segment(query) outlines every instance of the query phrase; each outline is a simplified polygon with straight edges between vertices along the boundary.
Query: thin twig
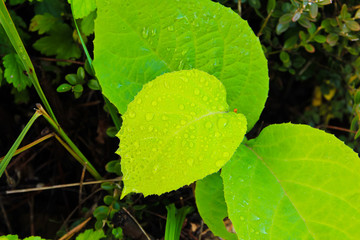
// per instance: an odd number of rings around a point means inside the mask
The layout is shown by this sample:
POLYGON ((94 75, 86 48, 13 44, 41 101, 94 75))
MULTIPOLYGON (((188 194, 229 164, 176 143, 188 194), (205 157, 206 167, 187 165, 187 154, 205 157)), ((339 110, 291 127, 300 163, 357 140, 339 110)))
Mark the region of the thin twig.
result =
POLYGON ((49 190, 63 188, 72 187, 76 187, 81 185, 90 185, 102 183, 106 182, 110 182, 121 181, 122 179, 122 177, 118 177, 118 178, 103 180, 92 181, 80 183, 74 183, 57 185, 45 187, 38 187, 25 189, 11 190, 6 191, 6 194, 24 193, 28 192, 37 191, 49 190))
POLYGON ((81 201, 83 183, 86 169, 86 162, 83 168, 80 181, 79 190, 79 209, 81 209, 81 201))
POLYGON ((92 218, 93 217, 90 217, 88 218, 84 221, 75 227, 70 231, 64 235, 64 236, 59 239, 60 240, 65 240, 70 239, 73 235, 81 230, 92 218))
POLYGON ((12 229, 9 221, 7 215, 6 211, 2 202, 2 198, 0 195, 0 206, 2 213, 2 215, 6 224, 7 227, 10 234, 12 233, 12 229))
MULTIPOLYGON (((79 204, 78 206, 76 206, 74 210, 71 212, 63 222, 62 226, 58 229, 63 229, 67 223, 70 219, 75 213, 79 208, 79 204)), ((103 189, 101 188, 99 188, 93 192, 88 196, 86 198, 82 200, 81 204, 83 204, 88 200, 91 198, 97 193, 103 189)))
POLYGON ((34 59, 42 60, 43 61, 58 62, 65 62, 77 64, 82 65, 86 64, 83 62, 73 60, 63 59, 48 58, 42 57, 35 57, 34 59))
POLYGON ((151 240, 151 238, 150 238, 142 227, 135 218, 135 216, 134 218, 126 208, 122 207, 122 208, 132 219, 138 226, 143 233, 146 237, 148 240, 151 240))
MULTIPOLYGON (((36 140, 29 144, 27 144, 27 145, 16 150, 13 156, 15 156, 28 149, 44 141, 45 140, 54 136, 54 133, 50 133, 36 140)), ((1 157, 0 160, 0 162, 5 158, 3 157, 1 157)))

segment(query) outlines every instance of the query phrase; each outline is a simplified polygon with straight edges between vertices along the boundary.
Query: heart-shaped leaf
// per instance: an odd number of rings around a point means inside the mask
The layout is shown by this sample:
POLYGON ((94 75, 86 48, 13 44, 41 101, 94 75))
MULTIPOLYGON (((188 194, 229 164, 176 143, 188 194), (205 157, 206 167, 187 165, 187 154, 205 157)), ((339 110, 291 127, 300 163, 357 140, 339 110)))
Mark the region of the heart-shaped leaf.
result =
POLYGON ((266 101, 268 90, 268 78, 267 63, 258 39, 246 22, 230 9, 209 0, 188 0, 184 1, 170 0, 154 0, 150 1, 138 0, 107 0, 97 2, 98 9, 95 24, 94 59, 94 65, 103 93, 117 108, 122 115, 126 110, 128 104, 141 89, 143 85, 164 73, 186 69, 199 69, 217 77, 224 85, 227 91, 227 101, 231 109, 238 108, 246 116, 250 130, 258 119, 266 101))
POLYGON ((246 120, 243 115, 228 111, 228 105, 226 101, 226 92, 222 83, 213 76, 198 70, 184 70, 165 74, 146 84, 131 103, 123 117, 123 125, 118 135, 120 139, 120 147, 118 151, 121 157, 121 163, 123 174, 124 187, 123 196, 130 192, 140 192, 145 195, 159 194, 180 188, 219 170, 231 157, 241 142, 246 131, 246 120))
POLYGON ((335 240, 360 239, 360 160, 356 153, 342 142, 332 135, 305 125, 280 124, 270 126, 264 129, 258 138, 249 141, 238 149, 231 160, 223 167, 221 175, 223 177, 225 198, 228 208, 229 216, 240 239, 318 239, 335 240))

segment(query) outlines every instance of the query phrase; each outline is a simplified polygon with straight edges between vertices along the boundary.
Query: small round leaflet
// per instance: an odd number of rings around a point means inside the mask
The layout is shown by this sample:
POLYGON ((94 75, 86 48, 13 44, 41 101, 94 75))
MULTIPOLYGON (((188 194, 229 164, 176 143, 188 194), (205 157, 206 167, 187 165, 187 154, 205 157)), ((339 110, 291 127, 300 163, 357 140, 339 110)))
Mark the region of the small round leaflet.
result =
POLYGON ((140 192, 145 195, 160 194, 174 190, 193 182, 219 170, 231 157, 241 142, 246 132, 246 120, 244 116, 230 111, 226 99, 226 92, 222 83, 215 77, 199 70, 184 70, 175 72, 163 74, 145 85, 128 107, 126 112, 123 116, 123 125, 117 136, 120 138, 120 147, 117 152, 121 157, 121 163, 123 174, 124 188, 122 197, 131 192, 140 192))

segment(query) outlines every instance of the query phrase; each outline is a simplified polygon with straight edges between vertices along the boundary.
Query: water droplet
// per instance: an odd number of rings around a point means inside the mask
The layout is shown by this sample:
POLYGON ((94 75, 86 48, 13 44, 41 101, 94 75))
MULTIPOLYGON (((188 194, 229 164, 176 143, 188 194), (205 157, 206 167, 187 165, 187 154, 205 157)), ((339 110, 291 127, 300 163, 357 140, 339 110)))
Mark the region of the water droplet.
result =
POLYGON ((246 219, 242 216, 240 216, 240 220, 243 221, 246 219))
POLYGON ((136 100, 137 104, 141 104, 142 100, 139 98, 138 100, 137 98, 137 102, 136 100))
POLYGON ((191 124, 189 128, 192 130, 194 130, 196 128, 192 125, 191 124))
POLYGON ((223 166, 223 162, 221 161, 217 161, 216 164, 217 167, 222 167, 223 166))
POLYGON ((185 125, 186 123, 186 121, 185 120, 181 120, 181 125, 185 125))
POLYGON ((158 165, 155 165, 153 169, 153 173, 156 173, 158 170, 158 165))
POLYGON ((182 141, 182 147, 186 146, 187 142, 186 141, 182 141))
POLYGON ((250 232, 253 233, 255 230, 252 228, 250 228, 250 232))
POLYGON ((146 119, 147 121, 151 121, 153 119, 154 115, 154 113, 147 113, 146 115, 146 119))
POLYGON ((184 134, 184 138, 188 138, 189 135, 188 134, 184 134))
POLYGON ((135 112, 131 111, 130 113, 129 111, 129 117, 131 118, 135 118, 136 116, 135 112))
POLYGON ((195 95, 199 95, 200 92, 199 89, 195 89, 194 92, 195 95))
POLYGON ((152 132, 154 128, 152 127, 154 126, 149 126, 148 128, 149 132, 152 132))
POLYGON ((188 78, 185 77, 181 79, 186 83, 187 81, 188 83, 188 78))
POLYGON ((210 129, 212 127, 212 123, 211 122, 207 122, 205 126, 206 126, 206 128, 210 129))
POLYGON ((168 121, 168 117, 164 115, 162 116, 162 120, 166 121, 167 119, 168 121))
POLYGON ((225 127, 227 124, 227 119, 223 118, 220 118, 218 121, 218 127, 221 128, 225 127))
POLYGON ((149 30, 147 28, 143 28, 142 35, 142 36, 144 39, 148 38, 149 30))
POLYGON ((225 158, 229 157, 230 154, 228 152, 224 152, 223 155, 223 157, 227 157, 225 158))
POLYGON ((155 102, 154 100, 152 103, 152 106, 156 106, 157 104, 156 100, 155 102))
POLYGON ((171 25, 170 26, 169 25, 167 29, 169 30, 167 31, 173 31, 174 29, 175 28, 171 25))
POLYGON ((150 35, 155 36, 157 31, 158 30, 154 29, 150 32, 153 33, 150 35))
POLYGON ((185 56, 187 52, 187 50, 183 50, 182 53, 183 56, 185 56))
POLYGON ((13 78, 15 76, 11 75, 10 74, 10 78, 13 78))
POLYGON ((207 95, 206 97, 205 95, 202 99, 204 100, 202 101, 207 101, 208 99, 207 95))
POLYGON ((215 137, 218 137, 222 135, 218 132, 215 132, 215 137))
POLYGON ((155 152, 157 151, 157 148, 152 148, 152 151, 155 152))
POLYGON ((180 104, 179 107, 180 110, 184 110, 184 108, 185 108, 183 104, 180 104))
POLYGON ((190 112, 190 115, 195 116, 197 114, 194 112, 190 112))
POLYGON ((193 165, 194 159, 190 158, 187 160, 187 162, 191 167, 193 165))

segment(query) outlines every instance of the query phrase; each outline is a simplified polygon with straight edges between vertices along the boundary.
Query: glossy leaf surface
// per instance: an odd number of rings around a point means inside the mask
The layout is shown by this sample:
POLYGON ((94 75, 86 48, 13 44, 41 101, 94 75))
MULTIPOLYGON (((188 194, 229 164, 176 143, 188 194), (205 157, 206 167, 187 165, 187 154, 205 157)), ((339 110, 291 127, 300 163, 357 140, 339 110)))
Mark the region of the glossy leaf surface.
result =
POLYGON ((97 2, 98 14, 95 24, 94 58, 94 66, 104 94, 119 109, 120 113, 125 113, 128 104, 141 89, 144 83, 151 81, 163 73, 186 69, 199 69, 217 77, 224 85, 227 91, 227 101, 231 109, 237 109, 246 116, 250 129, 258 119, 267 97, 268 85, 267 64, 258 39, 244 20, 231 10, 209 0, 189 0, 185 1, 165 0, 144 1, 140 0, 110 0, 97 2))
POLYGON ((223 177, 225 198, 228 206, 229 217, 232 221, 240 239, 345 239, 360 239, 360 162, 356 153, 332 135, 305 125, 280 124, 270 126, 264 129, 258 138, 252 140, 241 146, 230 161, 223 167, 221 176, 223 177))
POLYGON ((222 83, 213 76, 198 70, 184 70, 162 75, 146 85, 129 105, 127 110, 123 117, 123 125, 118 135, 120 139, 120 147, 117 153, 121 156, 121 163, 124 185, 123 196, 131 192, 141 192, 146 196, 152 194, 159 194, 180 188, 219 170, 231 157, 242 140, 246 130, 246 120, 243 115, 228 111, 228 105, 226 101, 226 92, 222 83))
POLYGON ((196 189, 195 193, 196 203, 198 210, 203 220, 213 233, 215 235, 227 240, 238 240, 236 234, 229 232, 226 228, 223 219, 228 216, 227 208, 224 197, 224 193, 223 182, 219 172, 207 176, 203 179, 196 182, 196 189))
MULTIPOLYGON (((68 0, 69 3, 71 3, 72 7, 73 14, 75 19, 83 18, 90 14, 90 13, 96 9, 96 0, 68 0)), ((102 2, 101 0, 97 2, 102 2)))

